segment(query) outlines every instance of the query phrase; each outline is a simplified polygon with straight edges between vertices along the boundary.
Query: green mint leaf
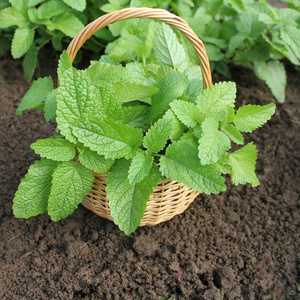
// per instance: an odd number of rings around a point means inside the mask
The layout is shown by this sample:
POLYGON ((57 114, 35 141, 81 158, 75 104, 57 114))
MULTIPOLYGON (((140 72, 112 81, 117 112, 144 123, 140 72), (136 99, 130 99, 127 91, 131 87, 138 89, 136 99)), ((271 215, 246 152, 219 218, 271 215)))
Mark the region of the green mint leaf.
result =
POLYGON ((148 152, 153 153, 157 153, 162 150, 165 146, 167 142, 168 138, 169 139, 172 128, 172 122, 171 120, 166 118, 161 118, 163 119, 160 119, 152 126, 151 127, 146 134, 143 139, 143 143, 144 147, 148 149, 148 152))
POLYGON ((143 105, 139 105, 135 106, 123 107, 123 114, 124 112, 122 123, 132 127, 138 128, 142 128, 145 124, 145 120, 147 120, 149 115, 150 110, 149 106, 143 105))
POLYGON ((30 21, 28 17, 27 10, 25 7, 9 7, 2 9, 0 12, 0 28, 7 28, 13 26, 17 26, 20 28, 22 28, 28 25, 30 21))
POLYGON ((234 123, 236 125, 237 129, 243 132, 251 132, 256 129, 260 127, 268 121, 274 113, 276 107, 274 103, 272 103, 264 106, 252 105, 246 105, 238 109, 234 123))
POLYGON ((38 80, 34 81, 32 85, 28 91, 22 99, 16 112, 17 115, 21 115, 24 110, 31 108, 36 105, 41 103, 46 100, 48 94, 52 92, 53 88, 53 82, 51 78, 50 77, 46 77, 44 78, 39 78, 38 80))
POLYGON ((231 167, 229 163, 229 158, 227 154, 225 154, 222 158, 215 163, 214 164, 219 171, 224 174, 230 174, 231 172, 231 167))
POLYGON ((11 52, 14 59, 20 58, 22 56, 28 51, 32 44, 34 39, 35 31, 30 28, 26 27, 24 28, 20 28, 16 29, 12 42, 11 48, 11 52))
POLYGON ((121 81, 127 74, 127 69, 119 65, 118 66, 109 64, 107 63, 99 62, 95 62, 97 63, 94 63, 86 69, 87 75, 88 75, 90 79, 92 84, 97 85, 101 85, 104 83, 116 83, 121 81))
POLYGON ((60 14, 64 13, 67 9, 68 8, 66 4, 60 1, 53 0, 44 3, 40 5, 37 11, 38 11, 38 17, 41 19, 49 19, 60 14))
POLYGON ((259 181, 255 173, 255 168, 257 156, 257 152, 256 147, 252 142, 242 148, 230 154, 229 155, 229 160, 232 167, 232 181, 235 185, 242 184, 251 183, 252 186, 255 187, 259 185, 259 181))
POLYGON ((202 135, 199 141, 199 157, 202 165, 212 164, 216 162, 224 155, 226 151, 230 149, 231 147, 230 139, 222 132, 218 130, 219 124, 218 120, 214 118, 206 118, 202 124, 202 135))
POLYGON ((38 48, 33 44, 32 44, 25 56, 23 62, 23 74, 25 78, 28 82, 32 79, 37 63, 38 48))
POLYGON ((59 80, 61 78, 62 78, 65 71, 70 69, 72 66, 72 64, 69 56, 67 52, 65 51, 64 50, 60 56, 58 64, 58 68, 57 71, 59 80))
POLYGON ((117 96, 116 93, 112 87, 108 85, 104 85, 106 86, 98 86, 97 89, 97 95, 98 99, 101 99, 101 103, 103 112, 107 118, 110 118, 116 120, 122 120, 123 118, 123 109, 121 103, 121 102, 117 96))
POLYGON ((129 169, 128 174, 129 183, 131 184, 138 183, 144 179, 149 173, 153 162, 153 156, 149 156, 144 152, 138 152, 134 158, 133 158, 129 169))
POLYGON ((197 100, 197 104, 200 111, 205 117, 212 117, 216 118, 220 121, 224 120, 226 113, 225 107, 227 106, 234 107, 235 100, 236 96, 236 84, 233 82, 222 82, 214 85, 209 89, 204 90, 200 95, 197 100))
POLYGON ((281 103, 283 103, 285 99, 286 76, 286 74, 284 66, 281 62, 277 61, 270 61, 266 63, 264 62, 255 62, 254 65, 254 69, 255 73, 260 79, 264 80, 277 100, 281 103))
POLYGON ((47 122, 48 122, 56 116, 57 104, 56 98, 58 93, 58 90, 56 89, 47 95, 47 96, 45 100, 45 104, 44 111, 45 112, 44 116, 47 122))
POLYGON ((240 132, 234 125, 230 124, 227 124, 221 127, 221 128, 231 140, 237 144, 241 144, 240 145, 244 144, 244 139, 241 133, 240 132))
POLYGON ((63 0, 63 2, 64 2, 72 8, 79 11, 84 11, 84 10, 86 7, 86 0, 63 0))
POLYGON ((97 173, 101 174, 105 174, 106 173, 110 170, 113 165, 115 161, 110 159, 106 159, 104 156, 100 155, 96 152, 92 151, 91 150, 87 148, 80 147, 78 148, 79 152, 79 159, 80 163, 90 170, 97 173))
POLYGON ((132 83, 141 84, 147 86, 152 86, 154 85, 156 81, 151 77, 149 75, 145 66, 142 64, 135 62, 133 63, 128 63, 126 66, 127 73, 126 74, 122 81, 124 83, 130 82, 132 83))
POLYGON ((100 99, 97 96, 95 87, 89 83, 91 82, 84 71, 78 71, 71 67, 69 70, 65 71, 63 76, 60 80, 60 87, 58 88, 57 103, 57 124, 63 135, 71 142, 76 143, 78 139, 73 134, 71 128, 70 129, 71 124, 76 124, 80 120, 85 120, 86 117, 91 116, 100 116, 102 108, 100 99))
POLYGON ((172 102, 171 101, 170 106, 172 110, 181 122, 187 126, 192 128, 196 127, 201 116, 200 112, 197 106, 192 103, 186 101, 180 100, 176 100, 172 102))
POLYGON ((183 62, 187 60, 186 54, 183 47, 179 42, 175 34, 168 24, 162 23, 158 28, 157 33, 155 39, 154 53, 158 63, 160 64, 164 64, 172 66, 180 66, 183 62))
POLYGON ((198 97, 203 91, 203 80, 201 79, 190 79, 188 85, 186 92, 186 98, 191 102, 195 104, 198 97))
POLYGON ((57 167, 53 173, 52 185, 48 202, 48 213, 53 221, 58 221, 61 219, 66 217, 72 213, 87 195, 90 191, 93 185, 94 177, 92 173, 87 169, 81 165, 77 165, 73 162, 63 162, 57 167))
POLYGON ((127 82, 128 83, 115 83, 114 82, 113 87, 119 100, 123 103, 131 101, 143 99, 148 98, 155 94, 159 91, 159 89, 155 87, 146 86, 139 84, 127 82))
POLYGON ((300 59, 300 49, 299 51, 300 45, 300 29, 297 28, 297 27, 289 25, 289 26, 282 27, 280 30, 280 36, 285 44, 287 44, 292 50, 295 54, 298 59, 300 59))
POLYGON ((47 210, 48 198, 50 194, 51 183, 52 179, 52 174, 56 167, 57 167, 58 163, 51 160, 43 159, 41 161, 37 161, 29 168, 28 172, 22 180, 20 184, 13 200, 13 211, 15 216, 19 218, 28 218, 43 213, 47 210))
POLYGON ((184 93, 188 85, 188 81, 187 76, 183 74, 174 73, 169 75, 168 75, 158 82, 157 87, 159 88, 159 92, 152 97, 152 101, 151 114, 150 116, 151 120, 154 120, 165 113, 169 107, 169 103, 178 98, 184 93))
POLYGON ((73 159, 75 157, 76 153, 75 145, 64 139, 41 139, 32 144, 31 147, 34 151, 42 157, 56 161, 69 161, 73 159))
POLYGON ((107 177, 106 184, 107 197, 109 200, 109 205, 111 209, 111 214, 114 219, 114 223, 118 225, 120 229, 124 231, 127 236, 134 231, 140 223, 147 205, 147 202, 154 188, 162 178, 157 166, 154 163, 149 173, 141 182, 130 184, 129 182, 128 175, 131 162, 124 159, 118 160, 107 177))
POLYGON ((115 159, 123 157, 127 158, 132 158, 137 152, 142 140, 142 131, 139 129, 133 128, 111 119, 105 118, 107 119, 93 121, 92 119, 84 123, 80 122, 76 125, 72 125, 73 132, 80 142, 92 150, 97 152, 99 155, 103 155, 107 158, 115 159))
POLYGON ((163 118, 165 119, 169 119, 171 120, 172 128, 170 135, 170 139, 173 141, 179 140, 183 133, 186 128, 186 126, 182 123, 179 120, 176 116, 172 111, 170 108, 165 114, 163 118))
POLYGON ((61 14, 52 18, 52 23, 47 26, 47 27, 50 31, 59 30, 65 34, 66 35, 72 38, 80 31, 84 28, 84 24, 74 15, 68 12, 65 12, 61 14))
POLYGON ((201 165, 198 156, 198 150, 196 145, 185 141, 178 141, 168 146, 165 156, 161 157, 160 162, 160 168, 162 175, 169 177, 195 190, 197 190, 201 193, 203 192, 207 194, 213 193, 216 194, 227 189, 224 183, 224 179, 214 165, 201 165))

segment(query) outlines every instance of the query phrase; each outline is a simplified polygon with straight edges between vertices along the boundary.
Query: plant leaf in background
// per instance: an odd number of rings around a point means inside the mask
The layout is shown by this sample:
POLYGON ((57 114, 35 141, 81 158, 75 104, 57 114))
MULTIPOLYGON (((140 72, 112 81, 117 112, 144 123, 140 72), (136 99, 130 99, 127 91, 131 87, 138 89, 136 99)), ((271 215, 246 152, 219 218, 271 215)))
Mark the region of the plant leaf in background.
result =
POLYGON ((38 80, 34 81, 32 85, 29 90, 22 99, 16 112, 17 115, 21 115, 24 110, 31 108, 36 105, 41 103, 46 100, 47 96, 52 92, 53 88, 53 82, 51 78, 50 77, 46 77, 44 78, 39 78, 38 80))
POLYGON ((180 66, 187 59, 186 54, 183 47, 177 39, 176 35, 170 27, 163 23, 159 27, 155 39, 155 44, 154 48, 155 56, 159 64, 163 64, 173 66, 171 67, 180 66))
POLYGON ((16 59, 21 57, 22 56, 28 51, 32 44, 34 39, 35 32, 34 30, 27 27, 23 28, 20 28, 16 29, 12 42, 11 50, 12 54, 12 56, 16 59))
POLYGON ((88 194, 92 187, 94 179, 94 177, 90 171, 81 165, 77 165, 73 162, 63 162, 56 168, 52 175, 53 179, 48 202, 48 213, 53 221, 58 221, 61 219, 66 217, 74 211, 83 199, 88 194))
POLYGON ((41 161, 37 161, 29 168, 28 172, 22 180, 16 193, 13 202, 13 210, 16 217, 23 218, 28 218, 43 213, 47 210, 48 200, 50 193, 51 184, 52 178, 52 174, 59 163, 51 160, 43 159, 41 161))
POLYGON ((286 76, 286 74, 284 66, 281 62, 275 61, 270 61, 266 63, 262 62, 256 62, 254 65, 255 74, 261 79, 264 80, 271 90, 276 99, 281 103, 283 103, 285 99, 286 76))

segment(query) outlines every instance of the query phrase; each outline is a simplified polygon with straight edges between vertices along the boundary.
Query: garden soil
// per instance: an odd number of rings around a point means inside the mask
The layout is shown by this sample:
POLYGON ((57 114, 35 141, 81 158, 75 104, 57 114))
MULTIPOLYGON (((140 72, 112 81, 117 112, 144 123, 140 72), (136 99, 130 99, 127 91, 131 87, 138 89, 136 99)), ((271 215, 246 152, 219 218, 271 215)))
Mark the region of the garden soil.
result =
MULTIPOLYGON (((113 223, 98 216, 81 206, 69 217, 58 222, 52 222, 47 214, 27 219, 15 219, 12 210, 12 200, 19 184, 31 163, 37 158, 29 145, 38 139, 48 137, 54 133, 55 126, 44 121, 42 111, 27 111, 21 116, 15 116, 16 108, 29 86, 22 77, 22 63, 8 58, 0 62, 0 265, 0 299, 159 299, 201 299, 205 300, 258 299, 299 299, 300 277, 300 232, 299 228, 300 160, 300 75, 289 64, 285 104, 277 104, 276 113, 268 123, 259 130, 245 136, 246 142, 254 141, 258 149, 257 173, 260 181, 259 187, 229 185, 229 190, 218 195, 200 195, 184 213, 154 227, 144 227, 127 237, 113 223)), ((233 77, 238 89, 237 105, 252 104, 264 105, 274 101, 273 97, 265 84, 254 76, 253 72, 242 68, 233 68, 233 77)), ((56 59, 43 58, 37 76, 55 75, 56 59)), ((214 74, 215 81, 221 80, 214 74)))

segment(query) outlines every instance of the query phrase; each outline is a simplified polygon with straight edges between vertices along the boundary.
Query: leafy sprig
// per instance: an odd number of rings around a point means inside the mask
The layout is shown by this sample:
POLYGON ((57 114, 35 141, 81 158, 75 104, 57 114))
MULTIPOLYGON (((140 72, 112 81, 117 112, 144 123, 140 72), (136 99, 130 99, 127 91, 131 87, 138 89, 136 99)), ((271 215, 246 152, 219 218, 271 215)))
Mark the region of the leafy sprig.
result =
POLYGON ((258 185, 255 169, 257 153, 255 146, 250 143, 236 151, 231 151, 232 142, 244 145, 243 132, 250 132, 264 124, 271 117, 275 110, 275 104, 263 106, 246 105, 234 111, 236 88, 234 82, 225 82, 213 85, 211 88, 190 97, 190 90, 195 83, 202 83, 201 72, 196 72, 190 61, 183 62, 181 58, 184 50, 176 38, 170 43, 165 43, 162 37, 167 39, 166 32, 174 38, 175 34, 165 25, 161 25, 163 29, 157 32, 157 42, 164 45, 152 48, 146 63, 137 58, 135 62, 123 66, 110 57, 105 58, 109 63, 102 61, 94 62, 85 70, 78 70, 71 66, 69 58, 65 51, 61 56, 58 70, 60 85, 55 91, 49 77, 34 82, 31 88, 22 100, 17 111, 18 115, 28 108, 37 108, 45 110, 45 117, 56 121, 59 131, 53 137, 35 142, 31 147, 44 158, 32 166, 21 183, 15 198, 13 207, 16 217, 30 217, 47 211, 54 222, 69 215, 89 192, 93 183, 93 172, 107 173, 106 189, 112 216, 116 224, 127 234, 133 232, 140 223, 150 195, 159 181, 166 176, 200 192, 216 194, 226 190, 225 180, 222 174, 231 173, 233 183, 258 185))

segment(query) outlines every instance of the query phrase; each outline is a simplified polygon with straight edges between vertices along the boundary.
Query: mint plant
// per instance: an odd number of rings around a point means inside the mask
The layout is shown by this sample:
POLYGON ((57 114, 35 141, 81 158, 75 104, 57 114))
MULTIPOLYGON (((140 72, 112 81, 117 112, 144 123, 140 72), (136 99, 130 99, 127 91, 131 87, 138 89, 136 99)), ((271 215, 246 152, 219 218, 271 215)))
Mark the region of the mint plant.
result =
POLYGON ((233 144, 244 145, 243 133, 251 132, 260 127, 274 114, 275 107, 274 103, 263 106, 246 105, 235 110, 236 87, 234 82, 221 82, 202 92, 202 80, 200 68, 191 64, 184 49, 169 26, 162 24, 158 30, 149 27, 144 46, 148 49, 147 57, 130 54, 137 59, 123 66, 115 60, 116 56, 104 56, 98 61, 93 61, 86 70, 78 70, 72 67, 68 54, 64 51, 60 58, 58 70, 60 86, 55 90, 49 77, 37 79, 20 103, 17 114, 21 114, 27 108, 38 108, 44 110, 46 119, 56 121, 58 132, 49 138, 37 141, 30 146, 42 158, 30 167, 26 176, 22 179, 14 200, 13 208, 15 216, 22 218, 28 218, 47 211, 53 221, 57 221, 70 215, 87 195, 92 187, 94 178, 93 173, 107 173, 106 190, 112 217, 121 230, 128 235, 133 232, 141 222, 150 194, 164 176, 172 178, 201 193, 216 194, 226 190, 225 178, 221 174, 231 174, 231 179, 234 185, 250 183, 254 188, 260 184, 254 170, 258 152, 252 142, 235 151, 230 150, 233 144))
MULTIPOLYGON (((70 41, 84 26, 89 21, 103 14, 99 6, 98 1, 92 0, 19 0, 11 0, 9 1, 1 1, 0 8, 0 58, 10 47, 13 58, 17 59, 24 56, 23 65, 24 77, 30 82, 37 64, 37 60, 38 54, 41 48, 48 44, 52 44, 55 50, 60 52, 70 41)), ((108 41, 113 37, 106 28, 97 32, 98 41, 94 38, 88 42, 88 46, 96 51, 104 47, 101 43, 101 39, 108 41)))

